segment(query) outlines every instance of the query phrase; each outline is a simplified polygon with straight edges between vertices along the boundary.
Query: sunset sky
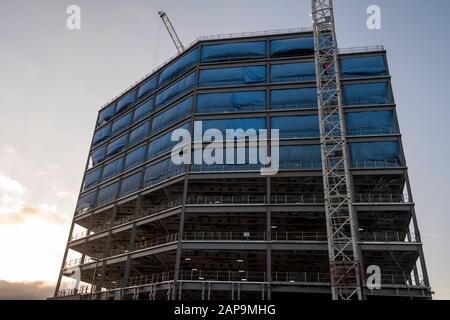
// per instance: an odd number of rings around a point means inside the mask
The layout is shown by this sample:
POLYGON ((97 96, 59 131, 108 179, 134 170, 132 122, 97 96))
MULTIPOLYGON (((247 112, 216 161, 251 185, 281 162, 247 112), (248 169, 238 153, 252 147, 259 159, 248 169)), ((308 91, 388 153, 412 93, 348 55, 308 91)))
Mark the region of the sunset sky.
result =
MULTIPOLYGON (((0 299, 41 299, 52 296, 66 242, 98 109, 147 73, 177 52, 156 12, 163 9, 169 14, 185 45, 202 35, 290 28, 310 26, 310 0, 232 0, 222 1, 200 0, 0 0, 0 251, 2 255, 0 266, 0 299), (66 9, 72 3, 81 7, 81 30, 68 30, 66 26, 66 9)), ((449 0, 335 0, 338 39, 340 47, 350 47, 383 44, 387 50, 405 149, 432 287, 438 299, 450 298, 450 249, 450 217, 448 206, 450 173, 448 169, 450 130, 449 81, 450 67, 446 61, 450 54, 447 23, 450 6, 449 0), (367 6, 378 4, 382 11, 382 29, 373 31, 366 28, 367 6)))

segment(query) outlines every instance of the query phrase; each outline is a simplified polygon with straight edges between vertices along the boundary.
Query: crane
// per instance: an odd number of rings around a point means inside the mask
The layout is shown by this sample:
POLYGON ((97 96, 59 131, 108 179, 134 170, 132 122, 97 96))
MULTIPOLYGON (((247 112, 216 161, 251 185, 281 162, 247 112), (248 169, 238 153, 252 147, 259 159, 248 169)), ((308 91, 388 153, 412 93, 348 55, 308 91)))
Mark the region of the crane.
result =
POLYGON ((159 11, 158 13, 160 17, 163 21, 168 32, 178 51, 178 53, 180 53, 184 51, 184 47, 173 26, 167 14, 163 11, 159 11))
POLYGON ((345 129, 338 58, 338 50, 335 31, 333 7, 332 0, 312 0, 312 13, 314 37, 316 75, 319 120, 320 124, 320 138, 327 231, 330 274, 332 296, 333 300, 362 300, 362 295, 360 275, 359 254, 356 242, 354 216, 351 180, 349 170, 348 154, 345 129))

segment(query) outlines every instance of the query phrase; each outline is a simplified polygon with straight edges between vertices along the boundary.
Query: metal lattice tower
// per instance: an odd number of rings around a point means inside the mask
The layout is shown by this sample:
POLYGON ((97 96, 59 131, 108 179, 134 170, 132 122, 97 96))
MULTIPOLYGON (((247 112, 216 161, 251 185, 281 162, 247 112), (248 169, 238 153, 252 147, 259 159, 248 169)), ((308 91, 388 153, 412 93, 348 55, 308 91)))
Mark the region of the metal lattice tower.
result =
POLYGON ((338 59, 338 51, 335 32, 332 0, 312 0, 312 13, 314 33, 316 72, 316 76, 318 95, 318 104, 323 175, 326 215, 332 296, 334 300, 341 300, 362 299, 358 255, 353 218, 351 178, 350 179, 343 110, 338 59))
POLYGON ((159 11, 158 13, 164 23, 166 28, 178 51, 180 53, 184 51, 184 47, 173 26, 169 18, 165 12, 163 11, 159 11))

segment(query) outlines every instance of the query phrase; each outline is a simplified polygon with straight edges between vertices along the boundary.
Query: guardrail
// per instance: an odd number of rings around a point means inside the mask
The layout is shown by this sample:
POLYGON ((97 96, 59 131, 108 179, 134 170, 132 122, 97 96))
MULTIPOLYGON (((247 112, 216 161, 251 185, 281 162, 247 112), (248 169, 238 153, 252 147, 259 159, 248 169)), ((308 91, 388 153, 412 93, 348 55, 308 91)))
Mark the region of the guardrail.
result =
POLYGON ((199 231, 197 232, 187 232, 183 233, 183 240, 192 241, 206 241, 210 240, 217 241, 247 241, 251 240, 256 241, 266 241, 266 232, 207 232, 199 231))
POLYGON ((417 241, 416 237, 414 233, 406 232, 401 232, 388 231, 384 232, 359 232, 359 238, 361 241, 376 242, 389 242, 410 243, 416 243, 417 241))
POLYGON ((410 203, 409 198, 407 194, 356 194, 355 197, 355 203, 410 203))
POLYGON ((352 163, 352 167, 355 168, 397 168, 402 167, 401 163, 402 162, 397 159, 386 159, 382 160, 353 160, 352 163))
POLYGON ((186 205, 204 205, 227 204, 266 204, 266 195, 255 195, 257 196, 249 195, 235 195, 225 196, 221 195, 217 196, 197 196, 191 196, 187 198, 186 205))
POLYGON ((324 205, 324 196, 322 195, 313 195, 315 194, 309 195, 307 194, 303 195, 287 195, 283 194, 285 195, 272 195, 271 198, 271 203, 274 204, 319 204, 324 205))

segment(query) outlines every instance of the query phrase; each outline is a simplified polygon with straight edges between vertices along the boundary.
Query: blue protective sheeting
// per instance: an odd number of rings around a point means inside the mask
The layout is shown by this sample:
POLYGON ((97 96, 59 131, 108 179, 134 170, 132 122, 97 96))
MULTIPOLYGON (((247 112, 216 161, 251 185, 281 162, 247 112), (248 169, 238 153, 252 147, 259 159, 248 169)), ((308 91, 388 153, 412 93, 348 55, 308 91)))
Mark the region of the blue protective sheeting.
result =
POLYGON ((251 111, 264 110, 266 105, 266 95, 265 91, 249 91, 247 92, 230 92, 224 93, 202 94, 197 96, 197 113, 205 113, 228 112, 251 111))
MULTIPOLYGON (((152 159, 162 154, 170 151, 173 147, 174 146, 180 142, 176 141, 171 141, 172 132, 169 132, 156 139, 149 144, 148 155, 148 159, 152 159)), ((190 131, 190 123, 187 123, 182 126, 176 129, 178 129, 182 128, 190 131)))
POLYGON ((197 74, 193 73, 177 82, 158 94, 156 100, 155 104, 156 108, 159 108, 165 104, 194 88, 196 79, 196 75, 197 74))
POLYGON ((129 146, 131 146, 140 142, 144 139, 148 137, 150 134, 151 127, 150 122, 145 122, 145 123, 133 130, 130 134, 129 146))
POLYGON ((118 192, 118 188, 119 184, 117 182, 110 185, 108 186, 100 189, 98 193, 96 206, 100 206, 113 201, 116 199, 118 192))
POLYGON ((92 170, 86 173, 83 186, 83 190, 85 190, 99 183, 100 182, 101 174, 102 173, 101 168, 97 168, 99 169, 92 170))
POLYGON ((387 104, 392 103, 392 97, 390 93, 389 86, 387 80, 382 82, 369 83, 353 84, 348 84, 343 86, 344 103, 346 106, 363 105, 383 104, 387 104))
POLYGON ((103 146, 91 152, 91 161, 93 166, 94 166, 105 159, 106 146, 103 146))
POLYGON ((109 137, 110 133, 111 126, 110 124, 106 126, 96 131, 96 132, 94 135, 93 141, 93 145, 95 145, 101 142, 106 140, 109 137))
POLYGON ((227 61, 246 58, 265 58, 265 41, 259 41, 257 42, 229 43, 225 44, 211 45, 204 45, 202 48, 202 53, 201 58, 202 62, 208 62, 227 61))
POLYGON ((152 128, 152 132, 155 133, 171 125, 192 113, 193 98, 189 97, 176 105, 166 110, 157 116, 153 119, 152 128))
POLYGON ((127 108, 136 101, 136 90, 132 91, 127 94, 117 102, 116 111, 116 113, 119 113, 127 108))
POLYGON ((312 138, 320 136, 319 121, 317 116, 313 115, 314 116, 296 116, 274 117, 271 118, 271 129, 278 129, 280 138, 312 138))
POLYGON ((154 100, 152 99, 150 100, 149 100, 144 103, 136 108, 134 114, 134 119, 133 121, 135 122, 145 117, 150 114, 153 108, 153 106, 154 100))
POLYGON ((117 175, 121 173, 122 169, 122 166, 123 158, 119 158, 105 165, 103 171, 102 180, 104 181, 117 175))
POLYGON ((138 98, 140 98, 150 92, 156 89, 157 86, 156 77, 154 77, 147 80, 142 84, 140 86, 138 92, 138 98))
POLYGON ((82 210, 84 211, 87 210, 92 209, 94 206, 95 199, 96 195, 96 192, 94 191, 89 193, 88 193, 80 197, 77 203, 76 209, 77 213, 82 210))
POLYGON ((112 127, 112 134, 114 134, 120 131, 121 131, 127 127, 131 124, 132 114, 131 112, 130 112, 125 115, 114 121, 112 127))
POLYGON ((393 115, 392 111, 373 111, 371 112, 353 112, 345 114, 347 133, 349 135, 371 135, 390 134, 394 134, 396 133, 393 115))
POLYGON ((381 54, 376 56, 364 57, 357 57, 345 58, 341 59, 341 70, 342 78, 368 77, 378 76, 382 76, 386 75, 387 71, 384 58, 381 54))
POLYGON ((170 158, 165 160, 157 163, 151 166, 146 169, 144 179, 144 183, 146 187, 150 186, 162 181, 180 174, 184 172, 184 165, 175 165, 170 158))
POLYGON ((185 71, 197 63, 198 55, 198 51, 199 50, 195 49, 190 52, 177 59, 176 61, 164 68, 164 70, 160 73, 160 77, 159 81, 160 85, 171 79, 185 71))
POLYGON ((317 108, 317 92, 316 88, 301 88, 297 89, 277 90, 271 90, 271 110, 290 109, 317 108))
POLYGON ((240 67, 226 68, 212 69, 204 70, 200 71, 199 84, 200 87, 206 87, 225 86, 229 85, 250 84, 264 83, 266 79, 265 74, 265 66, 254 66, 250 67, 240 67))
POLYGON ((400 155, 399 146, 397 142, 368 142, 364 143, 350 143, 350 149, 352 161, 354 167, 396 167, 400 166, 400 155))
POLYGON ((143 163, 145 161, 146 157, 146 151, 145 153, 146 146, 143 146, 139 148, 128 153, 125 160, 125 171, 143 163))
POLYGON ((271 46, 270 53, 272 57, 286 56, 307 55, 314 55, 314 41, 312 37, 306 38, 297 38, 274 40, 271 41, 271 46))
POLYGON ((302 169, 321 168, 321 151, 319 145, 303 145, 299 146, 280 146, 280 169, 302 169))
POLYGON ((97 127, 102 125, 108 121, 113 117, 114 113, 115 106, 116 105, 112 104, 100 111, 98 118, 97 125, 97 127))
POLYGON ((272 83, 287 82, 310 81, 315 80, 315 65, 311 61, 306 63, 299 63, 283 64, 271 65, 271 69, 270 80, 272 83))
POLYGON ((226 129, 241 129, 245 131, 249 129, 254 129, 258 135, 258 129, 266 129, 266 118, 241 118, 239 119, 228 119, 208 120, 202 121, 203 132, 209 129, 217 129, 221 131, 225 140, 226 129))
POLYGON ((109 143, 106 151, 106 155, 109 156, 110 156, 119 152, 125 148, 127 144, 128 138, 128 134, 126 134, 115 140, 109 143))
POLYGON ((121 183, 120 194, 119 192, 120 197, 123 197, 132 193, 137 192, 140 188, 142 173, 143 172, 139 172, 131 176, 124 178, 121 183))

